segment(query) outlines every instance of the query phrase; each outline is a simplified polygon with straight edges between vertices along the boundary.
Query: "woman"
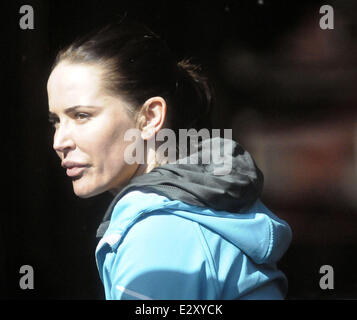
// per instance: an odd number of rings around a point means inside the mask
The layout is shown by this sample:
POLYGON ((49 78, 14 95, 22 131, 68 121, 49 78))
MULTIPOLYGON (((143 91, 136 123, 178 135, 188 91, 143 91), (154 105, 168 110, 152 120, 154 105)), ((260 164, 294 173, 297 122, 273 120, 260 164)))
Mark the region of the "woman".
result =
POLYGON ((72 181, 75 194, 83 199, 108 191, 112 192, 115 196, 97 232, 100 239, 96 251, 96 261, 107 299, 283 299, 287 291, 287 279, 276 265, 289 246, 291 239, 291 228, 267 209, 259 199, 263 183, 262 174, 249 154, 237 143, 228 139, 206 139, 199 143, 198 149, 191 148, 186 160, 197 155, 198 163, 174 161, 168 162, 162 155, 158 156, 158 149, 162 143, 155 138, 165 129, 170 129, 179 137, 180 129, 193 129, 209 128, 209 114, 212 98, 210 88, 204 78, 199 76, 195 67, 186 61, 177 62, 162 40, 151 31, 137 23, 121 22, 107 27, 77 40, 58 54, 47 84, 50 118, 55 128, 53 147, 72 181), (218 150, 232 167, 222 175, 221 164, 211 160, 218 150), (144 155, 144 162, 126 161, 133 148, 144 155), (140 136, 133 142, 126 139, 126 132, 137 129, 140 136), (211 146, 208 163, 203 161, 206 146, 211 146), (140 152, 142 144, 146 148, 140 152))

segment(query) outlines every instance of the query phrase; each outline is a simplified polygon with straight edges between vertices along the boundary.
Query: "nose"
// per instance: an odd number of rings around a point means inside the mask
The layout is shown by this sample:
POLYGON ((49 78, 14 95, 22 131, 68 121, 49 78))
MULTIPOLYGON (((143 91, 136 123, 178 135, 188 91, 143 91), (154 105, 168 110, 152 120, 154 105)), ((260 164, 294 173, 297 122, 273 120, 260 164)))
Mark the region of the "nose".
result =
POLYGON ((75 148, 75 144, 72 135, 70 128, 66 125, 64 124, 62 125, 60 124, 55 133, 54 138, 53 145, 53 149, 58 153, 63 153, 64 155, 75 148))

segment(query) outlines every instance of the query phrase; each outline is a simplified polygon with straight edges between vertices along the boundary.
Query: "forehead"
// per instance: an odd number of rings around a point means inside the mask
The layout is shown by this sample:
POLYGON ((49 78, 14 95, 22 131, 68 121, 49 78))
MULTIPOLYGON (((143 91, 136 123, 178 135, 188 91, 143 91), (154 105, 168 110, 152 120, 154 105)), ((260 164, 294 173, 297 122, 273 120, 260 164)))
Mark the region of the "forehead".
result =
POLYGON ((62 62, 57 65, 50 75, 47 85, 49 104, 50 109, 59 108, 75 105, 89 105, 93 103, 101 93, 101 69, 99 66, 84 64, 73 64, 65 62, 62 62))

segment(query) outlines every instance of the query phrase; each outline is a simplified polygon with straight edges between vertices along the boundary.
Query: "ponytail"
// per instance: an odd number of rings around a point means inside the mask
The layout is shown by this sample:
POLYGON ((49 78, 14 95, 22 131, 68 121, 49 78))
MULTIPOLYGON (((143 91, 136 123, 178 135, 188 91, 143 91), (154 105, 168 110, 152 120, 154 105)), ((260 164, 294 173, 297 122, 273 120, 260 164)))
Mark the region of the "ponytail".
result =
POLYGON ((199 66, 191 63, 187 58, 178 62, 177 65, 178 74, 175 91, 174 102, 176 109, 172 114, 170 126, 173 130, 182 129, 190 129, 192 128, 198 130, 203 128, 212 129, 211 116, 211 111, 214 97, 212 88, 206 77, 200 73, 201 69, 199 66))

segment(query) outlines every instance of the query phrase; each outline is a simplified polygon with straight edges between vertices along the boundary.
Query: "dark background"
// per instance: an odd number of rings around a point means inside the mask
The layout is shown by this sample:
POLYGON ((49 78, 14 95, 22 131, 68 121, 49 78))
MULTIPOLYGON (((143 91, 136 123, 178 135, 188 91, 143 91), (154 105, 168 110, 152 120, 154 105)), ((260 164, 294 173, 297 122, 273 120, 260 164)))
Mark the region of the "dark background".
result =
POLYGON ((0 299, 100 299, 104 297, 94 258, 96 229, 111 199, 107 194, 84 200, 76 197, 52 147, 52 130, 47 120, 48 113, 46 84, 51 64, 57 51, 80 34, 121 15, 141 20, 164 38, 179 58, 192 57, 210 78, 216 90, 217 102, 212 118, 215 128, 232 128, 234 138, 250 151, 265 174, 264 202, 274 212, 289 223, 293 231, 293 242, 279 265, 289 279, 289 299, 357 299, 357 262, 355 257, 357 245, 357 199, 356 195, 357 169, 357 115, 356 111, 357 7, 355 1, 162 1, 76 1, 7 1, 2 4, 2 22, 6 22, 1 38, 2 84, 1 103, 3 208, 0 230, 1 262, 0 299), (25 3, 34 8, 35 30, 21 30, 19 9, 25 3), (34 290, 21 290, 19 269, 23 265, 31 265, 35 271, 34 290), (334 7, 334 30, 321 30, 319 9, 324 3, 334 7), (334 290, 321 290, 319 268, 330 264, 334 270, 334 290))

